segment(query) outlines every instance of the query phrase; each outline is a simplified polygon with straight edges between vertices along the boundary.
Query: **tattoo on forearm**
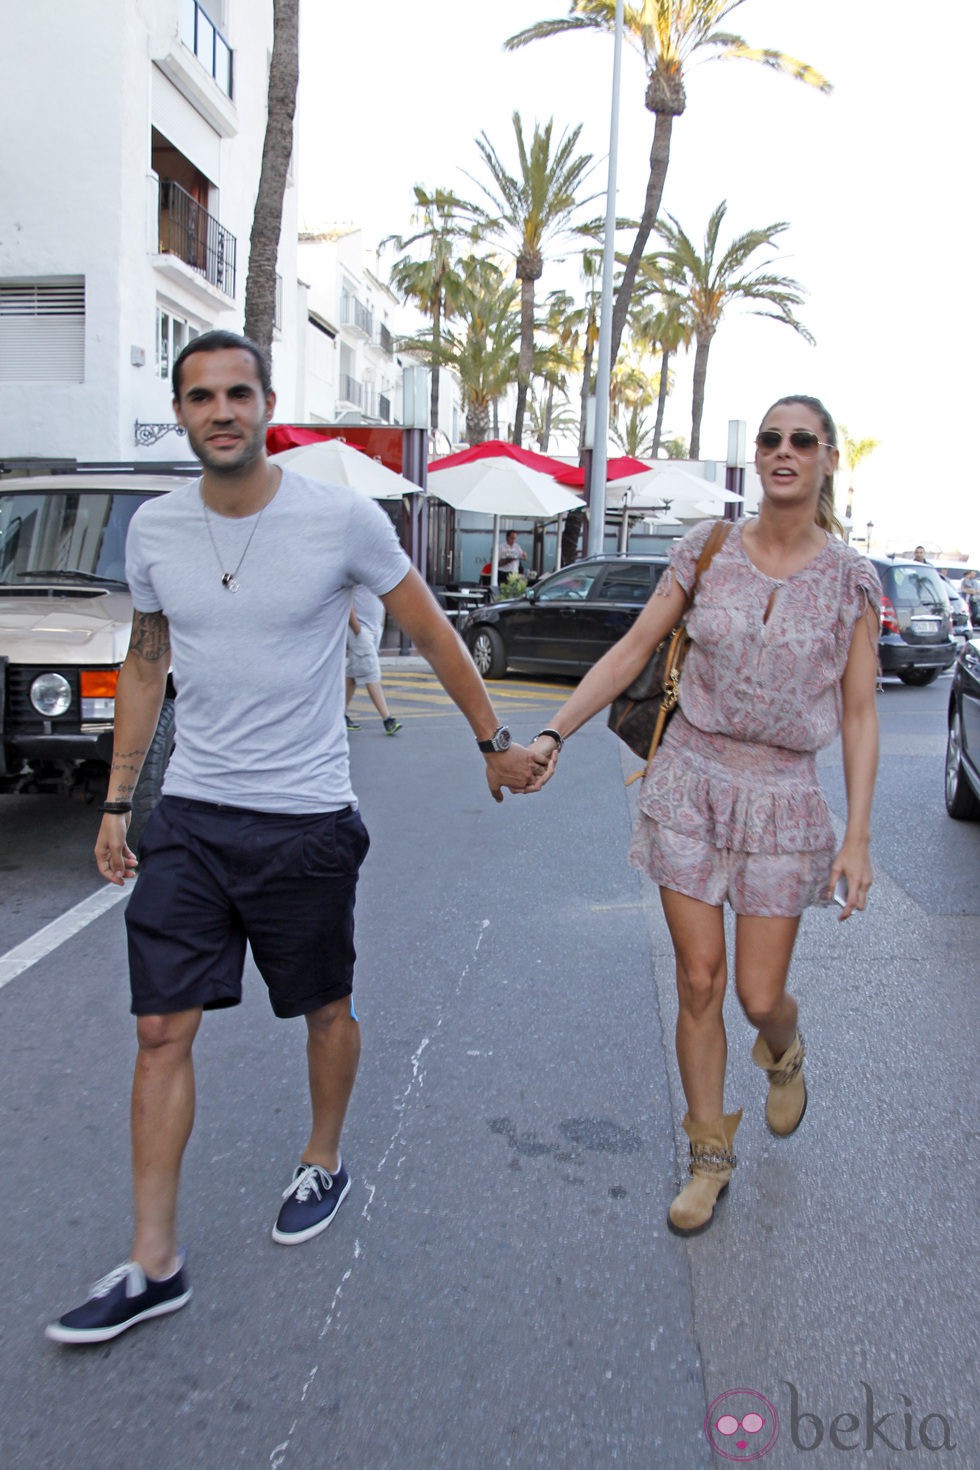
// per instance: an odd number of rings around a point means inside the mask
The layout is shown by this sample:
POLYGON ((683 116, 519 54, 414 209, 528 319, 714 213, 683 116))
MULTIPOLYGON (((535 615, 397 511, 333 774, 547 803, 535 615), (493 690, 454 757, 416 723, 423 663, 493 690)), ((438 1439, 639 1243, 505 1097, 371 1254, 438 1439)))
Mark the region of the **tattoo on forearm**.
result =
POLYGON ((114 799, 127 799, 135 791, 146 750, 142 748, 113 754, 110 771, 110 784, 114 794, 114 799))
POLYGON ((133 619, 130 644, 130 652, 149 662, 154 662, 169 656, 170 652, 169 628, 167 618, 162 612, 146 613, 135 611, 133 619))

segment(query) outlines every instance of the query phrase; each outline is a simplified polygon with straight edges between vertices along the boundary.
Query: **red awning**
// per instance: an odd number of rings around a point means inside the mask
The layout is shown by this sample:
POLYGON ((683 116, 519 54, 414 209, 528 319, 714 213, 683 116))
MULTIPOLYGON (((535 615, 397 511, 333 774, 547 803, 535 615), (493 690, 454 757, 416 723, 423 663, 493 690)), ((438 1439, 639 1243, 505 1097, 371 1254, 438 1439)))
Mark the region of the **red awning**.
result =
POLYGON ((558 478, 560 473, 566 472, 569 467, 565 462, 500 440, 489 440, 483 443, 430 462, 429 467, 430 472, 472 462, 483 458, 506 457, 515 460, 532 469, 558 478))
MULTIPOLYGON (((631 475, 648 472, 651 465, 630 456, 621 456, 607 461, 607 482, 631 475)), ((559 484, 575 488, 584 487, 585 475, 583 467, 565 467, 554 477, 559 484)))

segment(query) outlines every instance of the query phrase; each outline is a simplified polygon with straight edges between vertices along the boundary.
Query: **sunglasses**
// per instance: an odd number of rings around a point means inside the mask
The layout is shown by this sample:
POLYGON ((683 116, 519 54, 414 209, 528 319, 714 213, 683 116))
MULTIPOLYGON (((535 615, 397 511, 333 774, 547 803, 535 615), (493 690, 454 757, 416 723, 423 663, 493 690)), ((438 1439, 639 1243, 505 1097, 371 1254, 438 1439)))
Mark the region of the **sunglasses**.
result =
POLYGON ((761 453, 768 454, 777 451, 783 443, 784 437, 788 438, 790 446, 801 454, 809 456, 814 455, 819 447, 833 449, 837 447, 820 440, 815 432, 800 429, 791 431, 786 437, 780 430, 768 429, 759 431, 754 442, 761 453))

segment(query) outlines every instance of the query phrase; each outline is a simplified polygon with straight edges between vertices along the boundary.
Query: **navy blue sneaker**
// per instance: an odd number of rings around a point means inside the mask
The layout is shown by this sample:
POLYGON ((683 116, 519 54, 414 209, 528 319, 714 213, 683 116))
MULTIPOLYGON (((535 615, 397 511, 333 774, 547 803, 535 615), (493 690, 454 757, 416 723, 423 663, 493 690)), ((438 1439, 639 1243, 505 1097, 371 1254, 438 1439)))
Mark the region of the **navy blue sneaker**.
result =
POLYGON ((351 719, 351 717, 345 713, 345 724, 347 730, 356 730, 360 729, 360 724, 351 719))
POLYGON ((185 1253, 181 1251, 177 1271, 163 1280, 148 1279, 138 1263, 128 1262, 116 1268, 91 1288, 89 1299, 82 1305, 70 1311, 45 1329, 46 1338, 65 1344, 99 1343, 115 1338, 141 1321, 175 1312, 186 1305, 192 1294, 184 1271, 185 1253))
POLYGON ((272 1235, 273 1240, 280 1244, 289 1245, 301 1243, 315 1236, 328 1227, 350 1188, 350 1178, 341 1160, 336 1173, 332 1174, 320 1166, 303 1163, 297 1167, 291 1185, 284 1191, 282 1204, 272 1235))

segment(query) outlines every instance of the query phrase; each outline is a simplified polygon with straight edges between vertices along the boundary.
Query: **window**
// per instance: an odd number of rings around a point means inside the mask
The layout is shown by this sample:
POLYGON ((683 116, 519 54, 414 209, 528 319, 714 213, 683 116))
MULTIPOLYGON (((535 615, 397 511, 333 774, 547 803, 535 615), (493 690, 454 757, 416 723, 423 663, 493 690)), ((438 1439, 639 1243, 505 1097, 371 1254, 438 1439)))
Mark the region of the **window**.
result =
POLYGON ((84 382, 85 324, 85 285, 83 277, 0 282, 0 381, 84 382))
POLYGON ((569 599, 580 600, 587 598, 598 573, 595 567, 577 569, 573 567, 548 579, 547 584, 542 586, 535 600, 545 602, 569 599))
POLYGON ((625 565, 609 569, 597 595, 599 600, 634 604, 646 602, 651 592, 651 567, 644 565, 625 565))
POLYGON ((158 307, 156 319, 156 374, 163 379, 170 379, 174 362, 189 341, 201 334, 201 328, 164 308, 158 307))

